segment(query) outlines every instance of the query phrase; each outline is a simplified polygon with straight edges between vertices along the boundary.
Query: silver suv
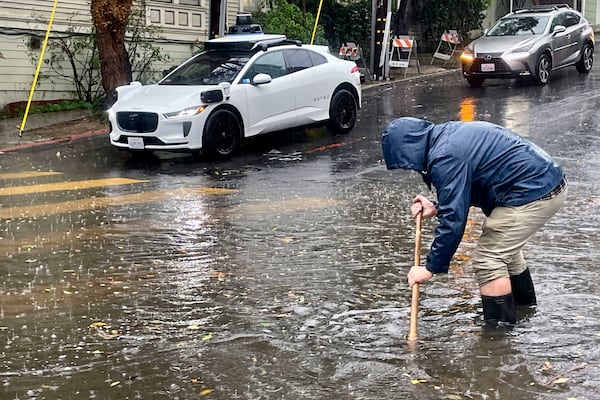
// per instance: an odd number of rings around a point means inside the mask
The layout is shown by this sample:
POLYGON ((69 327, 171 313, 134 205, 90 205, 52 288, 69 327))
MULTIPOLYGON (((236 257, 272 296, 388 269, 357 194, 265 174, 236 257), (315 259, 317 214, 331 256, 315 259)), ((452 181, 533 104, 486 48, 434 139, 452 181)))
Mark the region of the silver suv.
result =
POLYGON ((537 84, 543 85, 547 83, 552 71, 574 65, 579 73, 587 73, 592 69, 594 50, 594 33, 591 24, 578 12, 565 5, 557 5, 534 8, 521 9, 508 14, 500 19, 481 37, 467 45, 461 57, 463 75, 472 87, 480 87, 487 78, 507 78, 532 77, 537 84))

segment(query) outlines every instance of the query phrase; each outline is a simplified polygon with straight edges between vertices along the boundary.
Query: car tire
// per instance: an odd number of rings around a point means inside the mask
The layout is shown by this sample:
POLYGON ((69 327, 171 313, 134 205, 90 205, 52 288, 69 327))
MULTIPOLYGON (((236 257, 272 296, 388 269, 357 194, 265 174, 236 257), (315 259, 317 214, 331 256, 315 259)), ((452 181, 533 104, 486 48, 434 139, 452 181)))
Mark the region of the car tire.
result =
POLYGON ((551 60, 547 53, 543 53, 538 59, 536 63, 535 70, 534 80, 536 84, 540 85, 544 85, 548 83, 550 78, 551 66, 551 60))
POLYGON ((330 106, 329 115, 329 120, 326 127, 332 132, 338 134, 344 134, 350 132, 353 128, 357 119, 357 102, 354 96, 349 90, 342 89, 334 93, 330 106))
POLYGON ((576 68, 579 73, 588 73, 592 70, 593 62, 594 50, 591 44, 585 43, 583 47, 580 60, 576 63, 576 68))
POLYGON ((482 86, 485 79, 480 77, 474 76, 467 76, 466 79, 470 86, 474 88, 479 88, 482 86))
POLYGON ((209 116, 205 124, 203 136, 203 143, 202 152, 209 157, 222 159, 231 157, 239 147, 242 135, 242 126, 239 119, 235 113, 227 109, 218 109, 209 116))

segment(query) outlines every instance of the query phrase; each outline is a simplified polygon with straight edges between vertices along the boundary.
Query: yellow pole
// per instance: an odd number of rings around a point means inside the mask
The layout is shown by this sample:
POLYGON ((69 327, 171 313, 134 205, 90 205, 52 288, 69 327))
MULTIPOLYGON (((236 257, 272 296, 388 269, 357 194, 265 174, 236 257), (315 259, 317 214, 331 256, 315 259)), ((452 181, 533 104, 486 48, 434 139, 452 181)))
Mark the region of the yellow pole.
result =
POLYGON ((58 0, 54 0, 54 3, 47 29, 40 56, 35 73, 33 82, 31 87, 27 104, 19 132, 19 137, 21 137, 25 126, 31 103, 37 82, 39 74, 44 57, 46 48, 54 18, 55 12, 58 4, 58 0))
POLYGON ((312 45, 313 44, 316 33, 317 28, 320 15, 323 2, 323 0, 320 0, 320 1, 316 18, 315 23, 313 30, 310 44, 312 45))

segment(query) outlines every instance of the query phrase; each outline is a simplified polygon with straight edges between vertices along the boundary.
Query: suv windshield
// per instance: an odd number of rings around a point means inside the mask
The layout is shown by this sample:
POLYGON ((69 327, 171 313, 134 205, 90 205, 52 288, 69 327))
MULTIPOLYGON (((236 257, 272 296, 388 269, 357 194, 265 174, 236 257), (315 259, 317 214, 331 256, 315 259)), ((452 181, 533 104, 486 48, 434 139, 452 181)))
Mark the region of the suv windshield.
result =
POLYGON ((236 53, 221 51, 208 51, 198 55, 170 74, 160 81, 158 85, 215 85, 224 82, 232 82, 242 68, 248 61, 251 55, 247 53, 240 52, 236 53))
POLYGON ((547 16, 517 16, 513 17, 501 18, 488 32, 485 36, 505 36, 528 35, 535 35, 542 34, 544 31, 549 19, 547 16))

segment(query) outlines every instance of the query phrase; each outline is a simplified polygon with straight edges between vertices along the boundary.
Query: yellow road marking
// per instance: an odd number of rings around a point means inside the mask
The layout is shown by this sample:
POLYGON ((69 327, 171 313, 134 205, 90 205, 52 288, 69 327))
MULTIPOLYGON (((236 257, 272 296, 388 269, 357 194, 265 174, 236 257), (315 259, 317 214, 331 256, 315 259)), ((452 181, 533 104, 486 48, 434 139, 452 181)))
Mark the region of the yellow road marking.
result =
POLYGON ((109 178, 105 179, 60 182, 52 183, 22 186, 6 187, 0 188, 0 196, 23 195, 23 194, 38 193, 56 191, 61 191, 78 190, 104 186, 122 185, 147 182, 148 181, 123 178, 109 178))
POLYGON ((197 195, 220 195, 233 193, 238 191, 233 189, 215 188, 194 188, 190 189, 181 189, 166 191, 138 193, 112 197, 90 198, 47 204, 14 207, 5 209, 0 209, 0 219, 33 218, 77 211, 96 210, 113 206, 119 206, 167 200, 171 200, 174 198, 193 198, 197 195))
POLYGON ((348 202, 344 200, 329 198, 305 197, 307 198, 276 200, 258 203, 250 203, 242 204, 237 207, 236 214, 238 215, 249 216, 254 214, 258 215, 262 215, 266 214, 275 215, 293 212, 299 212, 309 210, 314 210, 344 205, 348 202))
POLYGON ((21 172, 11 173, 6 173, 0 174, 0 180, 20 179, 36 177, 50 176, 55 175, 59 175, 63 173, 59 172, 50 172, 30 171, 25 171, 21 172))

